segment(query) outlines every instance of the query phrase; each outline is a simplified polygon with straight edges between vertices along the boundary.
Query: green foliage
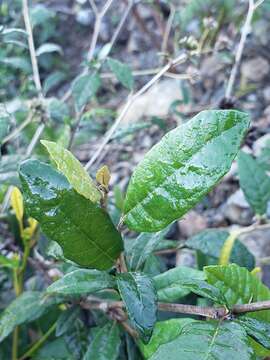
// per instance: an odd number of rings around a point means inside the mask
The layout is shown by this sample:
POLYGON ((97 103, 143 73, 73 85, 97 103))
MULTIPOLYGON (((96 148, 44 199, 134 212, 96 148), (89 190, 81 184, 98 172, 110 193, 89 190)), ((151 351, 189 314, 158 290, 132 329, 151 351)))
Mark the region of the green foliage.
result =
POLYGON ((270 199, 270 179, 260 164, 248 154, 241 151, 238 157, 238 167, 239 171, 240 185, 244 193, 247 200, 256 214, 261 215, 265 214, 267 209, 267 204, 270 199))
MULTIPOLYGON (((270 290, 264 285, 261 282, 257 277, 249 272, 246 268, 240 267, 235 264, 231 264, 226 266, 209 266, 204 268, 207 277, 207 281, 218 288, 224 294, 229 308, 235 304, 242 304, 259 301, 268 300, 270 299, 270 290)), ((266 310, 248 314, 248 316, 260 320, 270 322, 270 310, 266 310)))
POLYGON ((156 249, 158 245, 167 233, 167 229, 154 234, 148 233, 142 233, 134 240, 132 240, 132 245, 130 249, 126 253, 126 255, 130 269, 130 270, 135 271, 140 270, 143 266, 146 260, 151 253, 156 249))
POLYGON ((4 311, 1 315, 0 320, 0 342, 4 339, 13 331, 16 326, 24 323, 28 323, 32 321, 37 319, 47 312, 55 305, 63 301, 63 299, 49 296, 42 292, 34 291, 26 291, 14 300, 4 311))
MULTIPOLYGON (((229 232, 224 230, 212 229, 207 229, 197 234, 190 238, 185 242, 185 246, 191 249, 197 250, 202 254, 206 255, 211 260, 217 264, 219 259, 220 253, 226 240, 229 236, 229 232)), ((254 269, 255 265, 255 258, 245 246, 239 240, 235 240, 233 248, 230 257, 230 262, 238 264, 240 266, 246 267, 250 271, 254 269)))
POLYGON ((169 342, 173 340, 180 335, 184 327, 185 326, 195 320, 188 318, 183 318, 181 319, 172 319, 165 321, 157 322, 154 328, 154 330, 150 341, 147 345, 142 342, 139 343, 139 346, 145 358, 147 359, 156 352, 161 345, 169 342))
POLYGON ((121 341, 120 339, 120 335, 118 326, 116 322, 106 324, 104 327, 98 329, 91 343, 88 348, 83 360, 90 360, 94 359, 99 360, 117 360, 121 341))
POLYGON ((60 145, 56 143, 48 141, 42 140, 41 142, 46 148, 49 153, 52 160, 56 164, 57 168, 67 179, 72 186, 77 192, 93 202, 97 202, 101 199, 101 195, 99 191, 90 177, 79 161, 67 150, 60 145))
POLYGON ((249 360, 254 359, 253 351, 248 342, 245 331, 242 327, 235 323, 195 321, 184 326, 178 337, 168 343, 161 345, 158 349, 149 359, 152 360, 161 360, 169 356, 171 360, 176 360, 180 358, 187 360, 205 360, 210 359, 221 360, 225 358, 233 360, 249 360))
POLYGON ((59 243, 63 249, 64 256, 69 259, 82 266, 96 268, 101 270, 110 268, 120 253, 122 248, 122 242, 121 237, 115 228, 106 212, 96 204, 85 198, 73 190, 65 177, 50 166, 36 160, 28 160, 21 165, 20 170, 20 177, 24 191, 26 207, 30 215, 40 223, 43 231, 48 236, 59 243))
POLYGON ((160 230, 173 221, 181 217, 208 193, 212 188, 230 168, 232 162, 238 151, 240 145, 249 125, 249 119, 246 114, 236 111, 229 110, 227 111, 203 111, 185 124, 176 128, 165 135, 163 139, 148 152, 143 160, 136 168, 131 178, 127 191, 124 210, 125 216, 125 222, 131 230, 152 232, 160 230), (226 142, 226 146, 221 146, 221 142, 226 142))
POLYGON ((252 318, 243 316, 236 320, 236 322, 242 326, 246 331, 249 336, 250 336, 259 343, 265 347, 265 348, 270 349, 270 324, 266 322, 257 320, 252 318))
POLYGON ((87 74, 85 75, 81 75, 77 78, 75 80, 72 87, 72 94, 78 111, 82 111, 81 110, 90 100, 95 95, 99 88, 101 84, 98 74, 87 74))
POLYGON ((202 271, 182 266, 177 267, 154 277, 154 281, 155 287, 157 291, 158 297, 159 300, 165 302, 171 302, 176 301, 181 298, 189 294, 191 290, 190 290, 182 284, 189 281, 191 284, 195 280, 205 280, 205 275, 202 271))
POLYGON ((117 276, 117 285, 122 298, 125 304, 129 318, 132 323, 142 336, 143 341, 147 343, 150 339, 156 320, 156 311, 157 313, 156 304, 156 294, 155 289, 153 283, 151 279, 145 275, 140 273, 132 273, 122 273, 117 276))
POLYGON ((129 66, 117 60, 110 58, 108 58, 108 64, 111 70, 115 75, 119 82, 128 89, 132 90, 134 83, 132 72, 129 66))
POLYGON ((111 288, 115 287, 114 279, 110 275, 103 271, 82 269, 78 269, 71 272, 63 276, 63 277, 56 281, 47 288, 47 293, 54 293, 66 295, 77 295, 88 294, 96 292, 107 288, 111 288))
MULTIPOLYGON (((0 319, 0 340, 10 344, 12 331, 13 347, 17 334, 25 334, 25 324, 34 329, 41 327, 41 341, 30 347, 30 357, 34 359, 56 359, 138 360, 142 358, 153 360, 169 359, 216 360, 230 359, 255 360, 255 354, 268 354, 270 310, 251 312, 243 316, 236 316, 233 312, 233 305, 270 299, 270 290, 248 271, 255 267, 255 258, 237 238, 229 258, 233 264, 222 266, 218 265, 204 267, 204 271, 198 270, 207 264, 217 264, 229 232, 225 230, 209 229, 199 233, 183 243, 168 239, 171 227, 167 227, 173 220, 178 219, 203 198, 229 169, 249 124, 248 116, 240 112, 219 110, 202 112, 185 124, 168 133, 145 157, 135 170, 130 182, 125 200, 120 189, 116 188, 114 202, 110 202, 109 181, 110 175, 107 167, 103 166, 96 175, 99 188, 76 158, 62 145, 67 140, 60 137, 57 141, 45 140, 41 141, 50 155, 53 167, 40 161, 29 159, 21 163, 19 172, 24 202, 12 203, 17 225, 19 219, 20 229, 30 225, 28 215, 37 220, 41 228, 43 242, 39 242, 38 258, 49 256, 54 258, 53 282, 49 279, 48 284, 29 283, 35 291, 24 291, 22 275, 28 266, 27 262, 31 249, 39 234, 35 226, 28 241, 24 241, 23 258, 0 255, 0 267, 13 274, 15 290, 17 297, 2 313, 0 319), (175 251, 184 248, 195 250, 198 255, 197 268, 181 266, 169 268, 158 254, 171 250, 175 251), (169 312, 178 307, 169 303, 182 301, 181 308, 192 314, 192 306, 203 305, 199 311, 208 316, 212 309, 204 310, 203 306, 220 307, 223 317, 214 308, 212 321, 199 321, 195 318, 173 318, 169 312), (130 229, 142 231, 138 236, 125 232, 124 245, 120 233, 122 219, 130 229), (120 220, 117 230, 109 215, 109 211, 120 220), (169 311, 163 316, 161 311, 169 311), (36 291, 39 285, 42 291, 36 291)), ((97 83, 91 83, 94 75, 83 75, 74 82, 73 91, 77 112, 81 111, 98 89, 97 83)), ((65 103, 54 98, 48 108, 53 119, 70 129, 69 110, 65 103)), ((41 268, 48 265, 42 259, 41 268)), ((14 193, 21 194, 16 188, 14 193)))

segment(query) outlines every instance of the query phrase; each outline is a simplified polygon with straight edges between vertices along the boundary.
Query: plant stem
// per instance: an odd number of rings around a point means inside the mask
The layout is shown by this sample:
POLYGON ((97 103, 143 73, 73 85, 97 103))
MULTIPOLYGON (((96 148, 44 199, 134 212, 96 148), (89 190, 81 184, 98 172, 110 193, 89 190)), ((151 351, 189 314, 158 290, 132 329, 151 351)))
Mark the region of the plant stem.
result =
POLYGON ((248 35, 250 30, 252 20, 255 10, 262 4, 264 0, 259 0, 255 3, 254 4, 254 0, 249 0, 249 4, 248 11, 247 13, 245 22, 242 29, 240 40, 236 53, 235 58, 235 62, 231 71, 225 94, 225 99, 227 100, 231 99, 235 82, 238 71, 241 61, 243 52, 247 38, 248 35))
MULTIPOLYGON (((27 264, 27 260, 29 256, 31 247, 30 242, 31 241, 27 241, 24 245, 24 250, 22 264, 18 269, 14 269, 13 272, 13 278, 14 288, 16 296, 17 297, 22 293, 23 289, 23 283, 24 275, 27 264)), ((12 347, 12 360, 17 360, 18 356, 18 350, 19 330, 19 326, 16 326, 16 327, 13 332, 12 347)))
POLYGON ((114 123, 105 135, 105 136, 100 146, 85 166, 85 169, 88 170, 99 157, 103 151, 103 150, 120 124, 127 113, 129 109, 136 99, 144 93, 150 88, 165 74, 172 68, 177 65, 186 61, 189 55, 186 54, 182 54, 174 59, 169 61, 154 77, 139 90, 134 94, 131 93, 126 103, 118 117, 116 119, 114 123))
MULTIPOLYGON (((252 312, 258 311, 269 310, 270 308, 270 300, 265 301, 261 301, 252 303, 244 304, 239 304, 235 305, 229 310, 225 307, 205 307, 186 304, 168 303, 158 303, 158 310, 163 311, 177 313, 194 315, 198 315, 204 317, 215 319, 222 319, 230 314, 234 315, 252 312)), ((112 309, 117 308, 125 308, 125 304, 121 301, 107 301, 96 298, 91 300, 84 301, 80 303, 81 307, 88 310, 94 309, 98 309, 105 312, 112 309)))
POLYGON ((17 325, 13 332, 12 341, 12 360, 17 360, 18 356, 18 346, 19 332, 19 328, 17 325))
POLYGON ((32 28, 29 13, 28 1, 26 0, 22 0, 23 11, 23 15, 25 26, 28 36, 28 42, 30 55, 31 59, 33 74, 34 82, 40 98, 43 98, 42 92, 42 88, 41 84, 39 71, 37 59, 36 55, 34 42, 32 28))
POLYGON ((29 350, 23 355, 19 359, 19 360, 23 360, 28 358, 36 352, 45 342, 49 337, 55 330, 56 328, 57 322, 55 322, 41 338, 31 346, 29 350))

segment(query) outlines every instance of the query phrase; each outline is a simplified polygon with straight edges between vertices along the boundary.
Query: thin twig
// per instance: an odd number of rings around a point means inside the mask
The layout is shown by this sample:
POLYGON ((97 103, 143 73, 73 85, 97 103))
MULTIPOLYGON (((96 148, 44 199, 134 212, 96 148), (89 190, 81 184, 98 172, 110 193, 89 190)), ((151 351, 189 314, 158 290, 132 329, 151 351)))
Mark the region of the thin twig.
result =
POLYGON ((187 60, 188 57, 187 54, 182 54, 174 59, 169 61, 155 76, 138 91, 134 94, 131 93, 124 107, 112 126, 105 135, 105 136, 100 146, 93 156, 84 167, 87 171, 97 159, 98 159, 104 148, 110 140, 115 131, 118 127, 128 111, 131 106, 138 97, 144 93, 151 87, 166 73, 172 68, 178 64, 182 63, 187 60))
POLYGON ((2 140, 2 145, 14 139, 20 134, 23 129, 31 123, 34 117, 35 113, 31 111, 25 120, 16 128, 8 135, 2 140))
POLYGON ((39 95, 42 99, 43 96, 42 93, 42 89, 38 65, 35 48, 33 36, 32 28, 30 20, 28 2, 27 0, 22 0, 23 12, 23 16, 25 24, 25 26, 28 36, 28 41, 29 49, 31 60, 33 73, 34 83, 39 95))
POLYGON ((32 138, 31 141, 28 146, 26 150, 26 157, 30 156, 38 141, 41 135, 42 134, 45 127, 45 124, 43 123, 41 124, 40 124, 32 138))
POLYGON ((255 11, 263 2, 265 0, 258 0, 254 5, 254 0, 249 0, 249 5, 247 14, 245 22, 242 29, 240 40, 235 57, 235 61, 232 69, 230 75, 225 94, 225 98, 226 100, 230 100, 232 98, 233 90, 236 78, 241 61, 247 37, 250 31, 252 19, 255 11))
MULTIPOLYGON (((158 302, 158 309, 162 311, 185 314, 196 315, 209 318, 216 319, 220 319, 225 317, 231 314, 234 315, 241 314, 258 311, 269 310, 270 308, 270 300, 265 301, 261 301, 252 303, 242 304, 236 304, 229 310, 225 307, 206 307, 186 304, 168 303, 164 303, 158 302)), ((124 302, 120 301, 106 301, 103 299, 94 299, 93 301, 89 300, 79 303, 84 309, 93 310, 100 310, 106 313, 107 312, 113 309, 121 308, 125 308, 124 302)))
POLYGON ((167 21, 163 38, 161 49, 161 53, 164 53, 164 55, 167 51, 167 49, 169 37, 173 23, 174 18, 175 16, 176 10, 173 4, 171 4, 170 7, 170 14, 167 21))
POLYGON ((57 325, 57 322, 55 322, 41 338, 31 346, 29 350, 23 355, 18 359, 20 360, 24 360, 31 357, 46 341, 55 330, 57 325))
MULTIPOLYGON (((22 0, 22 5, 23 15, 25 26, 28 36, 28 42, 31 61, 34 81, 36 89, 39 95, 40 100, 43 100, 44 98, 42 90, 38 65, 34 44, 32 28, 30 20, 28 2, 27 0, 22 0)), ((31 141, 26 150, 26 158, 31 154, 39 139, 46 125, 41 124, 37 129, 31 141)), ((12 186, 10 186, 7 191, 3 200, 0 213, 3 214, 6 210, 9 204, 9 201, 12 190, 12 186)))
MULTIPOLYGON (((151 69, 136 70, 132 71, 133 78, 134 77, 154 75, 158 73, 161 69, 160 67, 151 69)), ((164 74, 164 78, 165 77, 171 78, 179 80, 188 79, 192 79, 192 75, 188 74, 181 74, 169 72, 167 72, 164 74)), ((113 78, 116 79, 116 75, 114 73, 108 72, 105 73, 105 72, 100 74, 100 77, 104 79, 109 79, 113 78)))

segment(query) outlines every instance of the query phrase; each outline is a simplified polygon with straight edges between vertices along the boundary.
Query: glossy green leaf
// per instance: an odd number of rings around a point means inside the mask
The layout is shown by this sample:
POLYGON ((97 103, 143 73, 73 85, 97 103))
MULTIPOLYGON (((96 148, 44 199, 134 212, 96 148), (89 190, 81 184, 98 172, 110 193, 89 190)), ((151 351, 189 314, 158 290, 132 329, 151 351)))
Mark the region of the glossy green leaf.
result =
MULTIPOLYGON (((225 242, 229 235, 229 232, 223 230, 213 229, 207 229, 195 235, 190 238, 185 242, 185 246, 192 249, 200 251, 202 254, 213 257, 218 261, 221 251, 225 242)), ((239 240, 236 240, 233 247, 230 258, 230 262, 235 263, 241 266, 248 268, 248 270, 253 270, 255 266, 255 259, 253 255, 249 251, 239 240)))
POLYGON ((65 177, 50 166, 36 160, 28 160, 21 164, 20 171, 20 177, 22 184, 24 199, 29 214, 39 222, 43 231, 47 236, 61 245, 65 258, 69 259, 82 266, 95 268, 101 270, 107 269, 112 266, 122 250, 122 241, 121 236, 114 226, 108 214, 96 204, 85 198, 73 190, 65 177))
POLYGON ((265 214, 267 209, 267 204, 270 199, 270 178, 265 172, 263 168, 252 156, 241 151, 238 157, 238 169, 240 181, 240 186, 244 193, 247 200, 256 214, 261 215, 265 214))
POLYGON ((114 323, 108 323, 103 327, 98 330, 90 344, 85 355, 84 354, 83 360, 114 360, 118 359, 118 356, 121 342, 119 330, 117 323, 113 322, 114 323))
POLYGON ((49 311, 53 306, 61 301, 61 298, 49 296, 41 292, 37 291, 26 291, 13 301, 2 313, 0 317, 0 341, 6 338, 13 330, 16 326, 21 324, 30 322, 37 319, 45 313, 49 311))
POLYGON ((202 280, 193 279, 188 281, 186 280, 182 281, 182 286, 192 292, 198 295, 211 300, 216 303, 223 304, 221 305, 226 305, 226 300, 224 296, 220 290, 214 286, 213 286, 202 280))
POLYGON ((232 110, 212 110, 201 112, 191 120, 166 134, 159 143, 154 146, 146 155, 142 162, 136 168, 131 178, 127 191, 124 211, 125 215, 124 220, 130 229, 142 232, 154 232, 162 229, 173 221, 178 219, 201 200, 226 173, 230 169, 232 161, 237 154, 240 145, 249 125, 249 118, 247 114, 232 110))
POLYGON ((47 293, 55 293, 59 294, 72 295, 89 294, 101 290, 108 288, 113 288, 115 285, 113 277, 104 271, 83 269, 79 269, 70 272, 65 275, 61 278, 50 285, 47 289, 47 293))
POLYGON ((107 61, 109 66, 111 70, 115 75, 118 81, 124 86, 130 90, 132 90, 134 83, 132 72, 129 66, 117 60, 108 57, 107 61))
MULTIPOLYGON (((256 276, 251 274, 246 268, 240 267, 235 264, 231 264, 226 266, 209 266, 204 268, 207 278, 207 282, 219 288, 226 298, 228 306, 232 306, 235 304, 243 304, 266 300, 270 300, 270 291, 256 276)), ((261 320, 270 322, 270 310, 264 310, 257 312, 248 314, 247 316, 261 320)))
POLYGON ((164 321, 157 322, 154 328, 153 334, 148 344, 145 344, 141 341, 139 341, 139 347, 143 355, 147 359, 155 353, 160 346, 169 342, 173 340, 181 334, 183 327, 190 323, 196 320, 189 318, 178 318, 176 319, 172 319, 164 321))
POLYGON ((177 360, 181 359, 188 360, 222 360, 226 359, 231 360, 253 360, 254 356, 252 348, 248 345, 248 339, 245 330, 238 324, 231 322, 195 321, 184 326, 179 336, 173 340, 160 346, 156 352, 150 358, 150 360, 177 360))
POLYGON ((236 320, 235 321, 243 327, 246 331, 249 336, 250 336, 260 344, 265 347, 265 348, 270 350, 270 324, 267 322, 257 320, 246 316, 242 316, 236 320))
POLYGON ((151 336, 156 320, 157 313, 156 296, 154 285, 151 278, 150 278, 144 274, 138 273, 122 273, 117 275, 117 285, 122 299, 125 304, 129 318, 134 327, 137 329, 142 337, 143 341, 148 342, 151 336))
POLYGON ((94 182, 79 161, 74 157, 72 153, 57 143, 45 140, 41 140, 41 142, 46 148, 49 153, 51 158, 56 165, 58 170, 65 175, 69 182, 72 186, 77 192, 93 202, 98 202, 101 198, 101 194, 94 182))
POLYGON ((80 111, 91 99, 97 92, 100 87, 101 83, 100 78, 98 74, 88 74, 84 75, 81 75, 75 79, 75 80, 72 86, 72 94, 78 111, 80 111))
POLYGON ((132 240, 133 243, 126 255, 129 265, 131 271, 137 271, 141 269, 149 255, 154 251, 158 244, 164 237, 168 231, 168 229, 163 230, 154 234, 150 233, 141 233, 136 239, 132 240))
POLYGON ((187 295, 191 292, 187 287, 183 286, 184 282, 199 280, 203 281, 206 277, 203 272, 189 267, 181 266, 174 268, 154 277, 154 283, 158 296, 158 300, 162 302, 171 302, 176 301, 181 298, 187 295))

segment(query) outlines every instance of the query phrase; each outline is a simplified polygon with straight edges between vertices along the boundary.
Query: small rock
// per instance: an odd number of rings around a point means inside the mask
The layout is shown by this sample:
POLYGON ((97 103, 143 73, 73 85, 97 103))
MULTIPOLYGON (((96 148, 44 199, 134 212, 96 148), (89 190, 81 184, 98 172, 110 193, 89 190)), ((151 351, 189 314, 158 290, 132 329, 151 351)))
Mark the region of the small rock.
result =
POLYGON ((269 64, 267 60, 260 56, 257 57, 246 61, 242 64, 241 71, 243 77, 247 79, 255 82, 259 82, 263 80, 265 76, 269 75, 270 68, 269 64))
POLYGON ((188 212, 183 219, 178 222, 179 229, 182 236, 186 238, 190 237, 203 230, 207 227, 207 220, 202 216, 198 213, 196 211, 192 210, 193 211, 188 212))
POLYGON ((76 21, 80 24, 84 26, 88 26, 94 23, 94 15, 92 11, 91 10, 87 10, 84 9, 80 10, 79 10, 76 15, 76 21))
POLYGON ((248 225, 252 222, 253 214, 253 213, 249 206, 241 189, 239 189, 233 194, 229 197, 223 208, 224 216, 233 223, 243 225, 248 225))
POLYGON ((270 240, 269 242, 270 234, 270 230, 268 229, 264 229, 260 230, 256 230, 252 232, 245 234, 241 235, 239 238, 248 248, 250 251, 255 257, 257 260, 259 266, 260 264, 260 259, 263 258, 270 256, 270 240))
POLYGON ((262 151, 262 149, 266 147, 267 145, 269 148, 270 144, 270 133, 268 133, 258 139, 254 142, 253 147, 254 155, 257 157, 261 155, 262 151))
POLYGON ((270 86, 267 86, 263 91, 263 95, 266 102, 270 102, 270 86))
POLYGON ((211 78, 214 76, 222 69, 223 65, 220 58, 216 55, 212 55, 214 56, 206 57, 202 62, 200 71, 203 78, 211 78))
MULTIPOLYGON (((172 79, 168 79, 161 81, 148 90, 146 93, 142 95, 132 104, 124 118, 123 122, 128 123, 133 123, 139 120, 144 116, 150 116, 163 117, 167 116, 171 105, 174 101, 182 99, 182 95, 180 90, 179 81, 172 79)), ((119 109, 119 113, 122 110, 123 106, 119 109)))
POLYGON ((176 266, 197 267, 196 266, 196 259, 193 251, 188 249, 182 249, 182 250, 177 252, 176 255, 176 266))

